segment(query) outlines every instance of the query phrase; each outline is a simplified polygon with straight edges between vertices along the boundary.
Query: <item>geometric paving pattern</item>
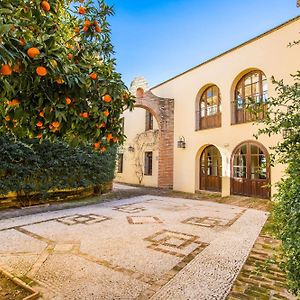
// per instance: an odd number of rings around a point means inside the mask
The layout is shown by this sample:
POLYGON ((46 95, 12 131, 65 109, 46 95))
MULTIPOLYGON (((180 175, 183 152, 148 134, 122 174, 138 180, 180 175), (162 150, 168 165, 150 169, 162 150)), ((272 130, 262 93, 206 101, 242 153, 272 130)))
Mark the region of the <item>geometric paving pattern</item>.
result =
POLYGON ((229 222, 229 220, 219 218, 211 217, 206 217, 200 218, 196 217, 192 217, 182 221, 182 223, 187 224, 199 226, 209 227, 222 226, 226 226, 229 222))
POLYGON ((129 224, 145 224, 158 223, 162 223, 162 222, 158 217, 148 216, 128 216, 127 219, 129 224))
MULTIPOLYGON (((7 270, 20 281, 28 282, 47 299, 129 299, 143 300, 149 299, 164 288, 175 276, 180 275, 180 271, 190 266, 192 261, 207 254, 220 238, 229 238, 220 234, 218 230, 211 230, 206 228, 223 227, 230 231, 230 226, 246 211, 236 207, 238 213, 232 212, 231 206, 221 206, 221 218, 215 218, 215 206, 219 209, 219 205, 207 206, 203 203, 200 209, 199 203, 193 200, 164 198, 150 196, 139 203, 131 203, 129 198, 127 204, 122 205, 111 204, 105 207, 78 207, 73 215, 59 215, 52 212, 46 213, 46 218, 42 215, 33 215, 8 222, 0 231, 0 253, 1 267, 7 270), (121 212, 127 214, 115 214, 112 210, 121 212), (69 226, 63 229, 59 223, 69 226), (104 224, 109 226, 102 226, 102 222, 112 220, 104 224), (74 226, 79 224, 95 226, 74 226), (71 288, 66 291, 63 287, 71 288), (59 281, 52 281, 54 277, 59 281), (147 215, 142 215, 147 210, 147 215)), ((216 253, 222 255, 218 248, 212 248, 216 250, 211 257, 212 263, 216 258, 216 253)), ((222 280, 230 287, 227 278, 221 276, 222 280)), ((242 245, 235 240, 231 246, 242 245)), ((187 299, 174 296, 172 299, 187 299)), ((246 227, 245 236, 250 229, 246 227)), ((237 262, 236 253, 233 259, 237 262)), ((235 239, 240 240, 238 234, 235 239)), ((190 297, 189 299, 203 299, 190 297)), ((228 259, 225 254, 226 264, 228 259)), ((256 226, 254 221, 252 228, 256 226)))
POLYGON ((194 235, 178 232, 167 230, 162 230, 144 239, 152 244, 148 246, 148 248, 164 253, 172 255, 179 257, 185 257, 186 255, 185 251, 188 250, 196 248, 200 245, 204 248, 209 245, 199 241, 199 237, 194 235))
POLYGON ((69 216, 57 219, 56 221, 57 221, 66 225, 71 225, 82 224, 89 225, 101 222, 112 219, 109 217, 104 216, 100 215, 92 214, 83 215, 77 214, 75 215, 69 216))
POLYGON ((112 209, 114 210, 121 211, 119 212, 132 213, 138 213, 146 210, 146 208, 144 207, 137 207, 133 205, 135 204, 130 204, 126 205, 116 206, 112 209))

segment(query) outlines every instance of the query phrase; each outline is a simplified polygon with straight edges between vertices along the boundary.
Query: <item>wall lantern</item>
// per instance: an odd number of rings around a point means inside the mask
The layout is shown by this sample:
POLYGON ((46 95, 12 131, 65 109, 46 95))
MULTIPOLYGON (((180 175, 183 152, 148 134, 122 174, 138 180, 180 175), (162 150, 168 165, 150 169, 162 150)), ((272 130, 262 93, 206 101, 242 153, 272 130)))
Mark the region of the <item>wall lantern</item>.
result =
POLYGON ((288 138, 293 132, 293 129, 289 128, 286 128, 282 130, 282 135, 284 139, 288 138))
POLYGON ((185 139, 183 136, 180 136, 177 142, 177 148, 180 148, 185 149, 186 148, 186 144, 185 139))
POLYGON ((128 149, 129 152, 134 152, 135 150, 133 146, 129 146, 128 149))

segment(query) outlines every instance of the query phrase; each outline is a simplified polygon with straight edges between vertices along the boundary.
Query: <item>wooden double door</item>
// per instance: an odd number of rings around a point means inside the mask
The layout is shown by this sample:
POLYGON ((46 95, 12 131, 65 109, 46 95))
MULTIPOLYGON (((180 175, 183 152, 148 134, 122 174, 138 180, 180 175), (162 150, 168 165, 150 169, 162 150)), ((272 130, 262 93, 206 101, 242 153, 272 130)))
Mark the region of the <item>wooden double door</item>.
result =
POLYGON ((200 190, 204 190, 217 192, 221 192, 222 186, 222 160, 221 155, 219 151, 215 146, 212 145, 205 148, 202 153, 200 159, 200 190))
POLYGON ((263 198, 270 199, 270 175, 269 156, 267 150, 261 145, 255 142, 245 142, 237 147, 233 153, 231 162, 232 166, 231 174, 232 172, 231 181, 231 194, 238 195, 242 195, 252 197, 263 198))

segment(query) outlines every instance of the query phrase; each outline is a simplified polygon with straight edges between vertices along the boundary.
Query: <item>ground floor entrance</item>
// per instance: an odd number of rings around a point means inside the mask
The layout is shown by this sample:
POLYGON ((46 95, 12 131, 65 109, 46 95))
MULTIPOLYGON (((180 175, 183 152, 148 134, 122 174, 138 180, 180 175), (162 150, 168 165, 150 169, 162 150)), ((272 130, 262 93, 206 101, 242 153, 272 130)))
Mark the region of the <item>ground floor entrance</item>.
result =
POLYGON ((245 142, 236 147, 236 148, 233 152, 231 162, 231 174, 232 172, 231 181, 231 194, 238 195, 242 195, 252 197, 265 198, 270 199, 270 177, 269 156, 267 150, 261 145, 255 142, 245 142))
POLYGON ((201 155, 200 160, 200 190, 206 190, 210 191, 221 192, 222 186, 222 162, 221 155, 218 149, 215 146, 211 145, 204 149, 201 155))

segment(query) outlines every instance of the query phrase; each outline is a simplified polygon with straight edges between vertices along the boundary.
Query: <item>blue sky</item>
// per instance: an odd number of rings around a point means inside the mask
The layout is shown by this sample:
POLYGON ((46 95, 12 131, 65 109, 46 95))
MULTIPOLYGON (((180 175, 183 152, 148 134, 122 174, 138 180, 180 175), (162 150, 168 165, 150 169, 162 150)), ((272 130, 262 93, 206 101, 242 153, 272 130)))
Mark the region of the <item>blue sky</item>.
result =
POLYGON ((296 0, 254 0, 250 1, 236 0, 216 0, 212 1, 196 0, 107 0, 108 4, 113 4, 115 9, 115 16, 109 19, 112 27, 112 40, 115 47, 117 63, 117 69, 122 75, 124 81, 128 85, 135 76, 145 76, 151 87, 231 48, 284 22, 300 14, 300 9, 296 7, 296 0))

